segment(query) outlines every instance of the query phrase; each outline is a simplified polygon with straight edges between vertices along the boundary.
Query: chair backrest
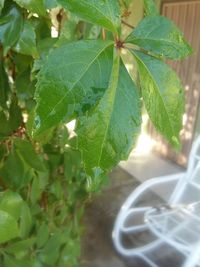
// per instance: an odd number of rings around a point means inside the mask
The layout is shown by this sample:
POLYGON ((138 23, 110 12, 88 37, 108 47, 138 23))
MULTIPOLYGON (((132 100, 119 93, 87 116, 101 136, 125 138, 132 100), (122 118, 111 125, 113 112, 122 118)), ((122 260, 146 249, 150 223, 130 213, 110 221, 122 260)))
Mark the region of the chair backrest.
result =
POLYGON ((174 192, 173 192, 170 200, 170 204, 175 204, 179 203, 183 204, 187 204, 200 201, 200 136, 198 136, 198 137, 194 142, 190 153, 187 171, 185 175, 178 183, 175 188, 174 192))

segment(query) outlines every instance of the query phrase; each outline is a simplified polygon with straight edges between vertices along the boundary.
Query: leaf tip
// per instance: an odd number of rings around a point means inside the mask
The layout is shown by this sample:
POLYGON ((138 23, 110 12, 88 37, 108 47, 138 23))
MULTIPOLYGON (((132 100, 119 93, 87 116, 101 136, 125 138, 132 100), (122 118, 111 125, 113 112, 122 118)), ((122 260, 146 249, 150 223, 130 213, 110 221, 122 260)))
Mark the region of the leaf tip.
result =
POLYGON ((179 151, 180 151, 181 147, 181 144, 179 138, 175 137, 177 136, 172 136, 171 141, 171 143, 176 150, 179 151))

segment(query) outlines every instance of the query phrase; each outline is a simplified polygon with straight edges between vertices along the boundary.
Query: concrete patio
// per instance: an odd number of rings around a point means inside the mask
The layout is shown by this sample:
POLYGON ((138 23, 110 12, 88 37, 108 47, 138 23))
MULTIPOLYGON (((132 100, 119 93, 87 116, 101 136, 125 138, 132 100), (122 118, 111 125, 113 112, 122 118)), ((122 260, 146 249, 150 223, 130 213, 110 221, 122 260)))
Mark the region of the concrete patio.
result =
MULTIPOLYGON (((182 172, 185 170, 178 166, 153 154, 137 156, 133 153, 127 162, 121 162, 119 166, 112 171, 110 175, 110 186, 104 190, 102 194, 97 196, 91 204, 87 208, 85 218, 85 223, 86 227, 85 234, 83 238, 83 248, 81 262, 81 267, 147 267, 146 264, 138 259, 124 259, 115 252, 112 242, 111 235, 116 216, 122 204, 129 194, 142 182, 153 177, 173 173, 182 172)), ((160 267, 180 267, 181 255, 172 255, 172 252, 166 247, 156 255, 160 267), (162 255, 159 259, 158 255, 162 255)), ((150 203, 154 204, 158 203, 159 199, 158 195, 154 192, 143 199, 144 203, 150 203)), ((162 192, 162 197, 169 193, 167 192, 162 192)))

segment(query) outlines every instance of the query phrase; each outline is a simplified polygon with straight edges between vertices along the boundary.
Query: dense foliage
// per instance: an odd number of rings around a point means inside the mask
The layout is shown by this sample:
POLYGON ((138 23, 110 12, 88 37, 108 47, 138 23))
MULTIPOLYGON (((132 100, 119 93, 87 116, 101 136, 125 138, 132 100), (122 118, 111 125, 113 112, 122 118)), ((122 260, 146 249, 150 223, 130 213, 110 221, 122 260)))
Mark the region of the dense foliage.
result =
POLYGON ((182 126, 182 116, 184 109, 184 92, 180 82, 174 71, 165 63, 165 59, 181 59, 191 54, 191 49, 181 33, 171 21, 159 15, 153 0, 144 0, 145 12, 146 17, 124 39, 122 34, 124 21, 130 13, 128 7, 131 1, 101 0, 0 0, 0 178, 0 266, 5 267, 50 267, 79 266, 78 259, 80 252, 80 236, 82 232, 81 221, 85 204, 93 192, 97 192, 107 180, 106 173, 121 160, 127 158, 136 141, 141 125, 141 107, 143 102, 150 117, 157 130, 174 146, 179 146, 179 132, 182 126), (129 74, 122 56, 125 50, 138 69, 138 78, 135 82, 129 74), (75 131, 69 131, 67 123, 76 120, 75 131), (58 36, 52 39, 52 29, 57 30, 58 36))

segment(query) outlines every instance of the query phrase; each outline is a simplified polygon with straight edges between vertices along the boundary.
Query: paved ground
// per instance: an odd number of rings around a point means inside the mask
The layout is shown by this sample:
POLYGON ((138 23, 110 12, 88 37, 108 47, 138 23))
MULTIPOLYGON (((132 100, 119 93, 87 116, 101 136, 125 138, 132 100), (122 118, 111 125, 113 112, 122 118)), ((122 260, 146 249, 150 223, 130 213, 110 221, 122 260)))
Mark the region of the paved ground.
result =
MULTIPOLYGON (((135 258, 133 259, 122 259, 115 251, 113 247, 111 236, 114 221, 121 206, 124 201, 133 189, 139 185, 139 181, 135 179, 129 174, 120 168, 118 167, 110 174, 111 182, 109 187, 105 189, 101 195, 97 196, 94 200, 88 207, 86 211, 85 219, 86 231, 83 240, 83 249, 82 254, 81 267, 148 267, 145 263, 135 258)), ((180 255, 173 255, 169 248, 165 247, 160 251, 156 251, 155 255, 150 255, 157 259, 160 267, 182 267, 180 255)), ((151 199, 156 205, 159 196, 155 196, 155 192, 150 195, 145 197, 143 201, 148 203, 151 199)))
POLYGON ((120 207, 123 202, 135 186, 139 184, 132 176, 127 173, 120 168, 116 168, 111 174, 111 184, 101 195, 96 197, 94 201, 88 206, 85 217, 86 231, 83 242, 83 259, 81 267, 122 267, 126 266, 123 260, 116 254, 112 244, 111 235, 114 221, 120 207))

